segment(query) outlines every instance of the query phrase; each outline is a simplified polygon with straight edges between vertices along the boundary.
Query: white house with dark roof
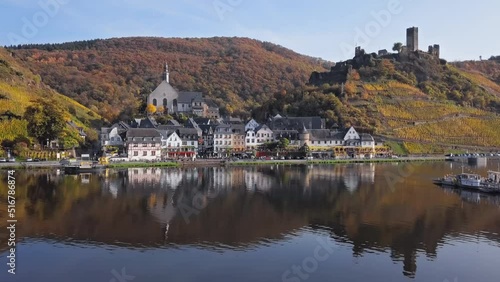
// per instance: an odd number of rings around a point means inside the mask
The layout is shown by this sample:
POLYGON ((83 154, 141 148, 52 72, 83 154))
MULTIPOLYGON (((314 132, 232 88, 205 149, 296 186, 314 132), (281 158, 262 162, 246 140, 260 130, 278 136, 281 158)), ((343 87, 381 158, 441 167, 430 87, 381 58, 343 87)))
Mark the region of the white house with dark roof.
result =
POLYGON ((101 146, 122 146, 124 145, 124 141, 121 135, 123 133, 130 129, 130 126, 124 122, 120 121, 120 122, 114 124, 110 127, 102 127, 100 133, 100 140, 101 146))
POLYGON ((245 131, 251 130, 255 130, 256 128, 260 126, 260 124, 256 121, 254 120, 256 119, 252 119, 246 123, 245 127, 245 131))
POLYGON ((159 160, 161 157, 161 134, 155 129, 132 128, 122 134, 122 137, 125 141, 125 146, 129 161, 144 161, 159 160))
POLYGON ((273 142, 274 140, 274 135, 272 130, 266 125, 261 125, 255 129, 255 134, 256 132, 255 138, 256 136, 256 141, 257 145, 261 145, 268 142, 273 142))
POLYGON ((275 140, 273 131, 266 125, 264 123, 263 125, 259 125, 257 128, 248 130, 246 131, 245 142, 245 146, 247 150, 250 150, 255 149, 259 146, 264 144, 268 142, 274 142, 275 140))
POLYGON ((161 136, 161 142, 162 156, 169 158, 173 158, 178 156, 178 152, 181 152, 182 140, 177 133, 176 130, 158 130, 161 136))
POLYGON ((178 155, 182 157, 192 157, 196 155, 198 151, 199 145, 199 141, 201 136, 198 135, 199 132, 198 132, 197 128, 187 127, 183 127, 185 128, 178 128, 177 132, 182 141, 181 148, 181 149, 178 155))
POLYGON ((213 145, 214 149, 214 153, 216 153, 220 155, 221 156, 227 156, 228 152, 232 149, 232 129, 230 124, 220 124, 215 128, 214 137, 214 141, 213 145))

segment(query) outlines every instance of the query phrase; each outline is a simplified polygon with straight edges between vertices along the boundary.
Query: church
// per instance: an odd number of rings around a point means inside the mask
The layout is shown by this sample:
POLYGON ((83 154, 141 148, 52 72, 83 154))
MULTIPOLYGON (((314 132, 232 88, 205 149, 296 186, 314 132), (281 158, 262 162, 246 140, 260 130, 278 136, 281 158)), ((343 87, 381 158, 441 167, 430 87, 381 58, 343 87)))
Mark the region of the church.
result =
POLYGON ((168 64, 166 64, 162 81, 160 84, 152 93, 148 95, 147 104, 151 104, 157 107, 163 107, 165 113, 172 114, 176 113, 179 114, 193 115, 206 118, 211 118, 215 119, 219 118, 219 108, 210 100, 204 98, 202 92, 180 92, 170 85, 170 76, 168 64))

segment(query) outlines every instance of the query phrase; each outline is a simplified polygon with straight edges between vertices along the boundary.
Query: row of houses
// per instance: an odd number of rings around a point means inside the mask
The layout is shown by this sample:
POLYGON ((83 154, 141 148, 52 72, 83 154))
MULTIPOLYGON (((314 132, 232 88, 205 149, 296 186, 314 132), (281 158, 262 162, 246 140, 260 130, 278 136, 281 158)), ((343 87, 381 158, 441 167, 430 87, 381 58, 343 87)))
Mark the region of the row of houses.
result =
POLYGON ((380 141, 376 141, 370 134, 359 133, 353 128, 341 129, 336 126, 326 130, 324 120, 319 117, 283 117, 279 115, 270 118, 266 123, 261 124, 253 120, 245 122, 237 118, 220 119, 200 118, 190 118, 183 125, 172 119, 166 124, 159 124, 151 117, 140 120, 135 120, 129 123, 119 122, 110 127, 102 128, 100 136, 101 145, 106 152, 111 148, 117 148, 131 160, 155 160, 161 158, 191 158, 201 155, 207 155, 225 157, 237 154, 253 153, 262 149, 263 145, 288 139, 290 148, 297 150, 306 146, 312 151, 327 152, 352 156, 370 154, 374 154, 377 147, 384 146, 380 141))

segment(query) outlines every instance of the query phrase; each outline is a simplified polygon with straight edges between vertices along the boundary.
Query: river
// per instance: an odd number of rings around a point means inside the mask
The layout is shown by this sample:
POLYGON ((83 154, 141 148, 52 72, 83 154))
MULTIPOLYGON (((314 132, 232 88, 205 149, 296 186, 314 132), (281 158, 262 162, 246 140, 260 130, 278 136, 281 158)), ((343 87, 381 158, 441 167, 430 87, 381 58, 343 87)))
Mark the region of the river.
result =
MULTIPOLYGON (((123 282, 128 281, 322 281, 434 281, 439 282, 500 281, 500 197, 445 189, 432 184, 432 179, 448 173, 460 173, 461 165, 445 162, 409 163, 275 166, 179 168, 170 169, 140 168, 109 170, 98 174, 66 175, 53 171, 16 171, 16 275, 8 274, 7 171, 0 171, 0 237, 0 281, 83 281, 123 282)), ((489 167, 465 167, 466 171, 485 174, 489 167)))

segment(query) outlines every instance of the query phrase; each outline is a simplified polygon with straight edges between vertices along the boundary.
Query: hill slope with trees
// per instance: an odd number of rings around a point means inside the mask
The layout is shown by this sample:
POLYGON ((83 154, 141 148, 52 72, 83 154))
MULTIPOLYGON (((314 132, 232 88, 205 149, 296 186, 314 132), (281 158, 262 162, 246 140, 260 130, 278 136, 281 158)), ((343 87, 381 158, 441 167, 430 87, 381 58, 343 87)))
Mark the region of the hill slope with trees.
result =
POLYGON ((138 110, 144 111, 145 97, 160 83, 165 63, 169 64, 171 85, 182 91, 199 91, 212 98, 221 108, 223 114, 247 115, 252 108, 257 107, 272 93, 280 90, 298 87, 306 83, 312 70, 323 71, 331 65, 327 61, 301 55, 275 44, 244 38, 207 38, 203 39, 159 38, 119 38, 117 39, 84 41, 61 44, 28 45, 12 48, 15 56, 24 62, 34 71, 40 74, 44 82, 63 94, 91 108, 110 120, 126 116, 138 110))
POLYGON ((381 57, 371 54, 365 54, 346 62, 342 62, 330 72, 312 73, 309 85, 286 92, 277 92, 253 113, 260 120, 276 114, 295 116, 300 115, 318 115, 325 117, 329 126, 336 124, 345 127, 353 125, 362 131, 376 134, 399 143, 402 152, 413 153, 441 153, 450 148, 458 149, 480 147, 493 150, 500 147, 500 119, 498 115, 500 111, 500 83, 494 79, 500 68, 496 62, 474 62, 449 64, 438 58, 422 52, 405 54, 391 54, 381 57))
POLYGON ((77 146, 84 141, 78 136, 78 130, 66 123, 71 120, 75 126, 83 128, 88 136, 88 141, 97 140, 97 134, 93 128, 101 124, 101 118, 98 114, 69 98, 58 93, 43 83, 41 77, 23 66, 11 53, 3 48, 0 48, 0 154, 3 154, 1 147, 13 147, 20 144, 27 147, 32 143, 49 138, 53 140, 57 138, 67 147, 77 146), (33 130, 27 130, 31 127, 37 129, 38 133, 33 130))
POLYGON ((380 56, 363 53, 347 63, 352 65, 352 71, 328 72, 333 63, 301 55, 277 45, 245 38, 170 39, 142 37, 84 41, 59 44, 31 45, 12 47, 12 52, 18 60, 41 76, 41 80, 61 93, 78 101, 110 120, 130 118, 133 114, 146 112, 145 98, 160 82, 165 62, 169 63, 171 85, 182 91, 202 91, 219 105, 222 113, 248 117, 252 115, 261 121, 274 114, 296 116, 319 115, 327 119, 327 125, 355 126, 361 130, 379 135, 399 143, 408 152, 441 152, 445 146, 456 148, 475 146, 487 148, 500 147, 498 112, 500 108, 500 64, 497 56, 485 61, 473 61, 449 63, 433 55, 422 52, 405 53, 395 45, 397 53, 380 56))

